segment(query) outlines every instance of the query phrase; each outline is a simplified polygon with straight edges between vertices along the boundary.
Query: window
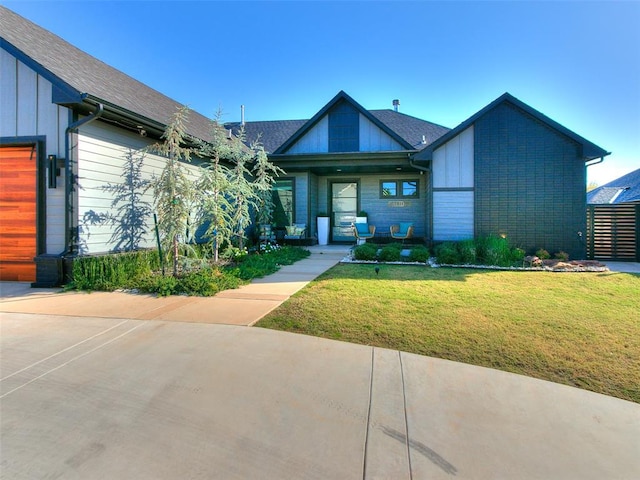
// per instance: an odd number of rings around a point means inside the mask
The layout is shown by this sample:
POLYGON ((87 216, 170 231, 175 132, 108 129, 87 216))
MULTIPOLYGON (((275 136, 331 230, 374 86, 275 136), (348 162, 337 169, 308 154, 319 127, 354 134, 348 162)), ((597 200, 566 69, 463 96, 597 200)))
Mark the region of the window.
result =
POLYGON ((393 181, 384 181, 382 182, 381 183, 381 197, 396 197, 397 195, 397 182, 393 181))
POLYGON ((419 180, 384 180, 380 182, 380 198, 419 198, 419 180))
POLYGON ((402 195, 400 196, 407 197, 418 197, 418 181, 402 181, 402 195))
POLYGON ((274 208, 273 215, 273 222, 276 227, 283 227, 291 225, 295 222, 294 211, 295 213, 295 204, 294 185, 295 179, 291 178, 287 179, 277 179, 273 187, 273 204, 274 208))

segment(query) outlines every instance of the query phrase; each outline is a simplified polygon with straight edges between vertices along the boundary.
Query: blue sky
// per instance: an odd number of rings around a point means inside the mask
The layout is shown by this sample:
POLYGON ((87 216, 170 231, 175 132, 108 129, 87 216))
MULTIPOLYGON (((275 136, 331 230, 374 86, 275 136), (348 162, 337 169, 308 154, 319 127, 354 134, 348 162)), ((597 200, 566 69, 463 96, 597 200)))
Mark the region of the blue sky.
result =
POLYGON ((318 1, 233 1, 3 1, 4 5, 56 34, 90 54, 209 117, 221 107, 224 121, 239 121, 241 103, 246 107, 246 120, 309 119, 342 89, 367 109, 391 108, 393 98, 399 98, 401 112, 450 127, 457 125, 506 91, 582 136, 613 153, 601 164, 588 168, 588 180, 602 184, 640 167, 640 2, 549 2, 476 2, 370 1, 366 2, 318 1))

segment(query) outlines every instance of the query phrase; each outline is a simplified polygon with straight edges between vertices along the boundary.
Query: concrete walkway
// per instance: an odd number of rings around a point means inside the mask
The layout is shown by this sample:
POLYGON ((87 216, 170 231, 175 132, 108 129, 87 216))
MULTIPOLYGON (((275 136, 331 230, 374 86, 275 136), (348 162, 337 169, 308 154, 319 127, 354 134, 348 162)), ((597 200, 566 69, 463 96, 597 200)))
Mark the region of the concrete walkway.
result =
POLYGON ((640 274, 640 263, 636 262, 612 262, 606 261, 608 262, 604 262, 610 270, 614 272, 625 273, 635 273, 640 274))
POLYGON ((578 389, 485 368, 389 350, 270 330, 208 323, 250 325, 342 257, 344 251, 318 249, 307 259, 217 300, 188 297, 161 299, 139 295, 60 293, 2 285, 0 355, 0 476, 4 479, 32 478, 211 479, 515 479, 640 479, 640 405, 578 389))
POLYGON ((7 312, 119 318, 147 320, 161 320, 251 326, 319 275, 335 265, 349 253, 349 246, 315 246, 309 248, 313 255, 290 266, 284 266, 277 272, 236 289, 224 291, 213 297, 197 297, 181 296, 159 297, 152 295, 117 292, 64 292, 60 289, 31 289, 29 284, 13 282, 0 283, 0 311, 7 312))

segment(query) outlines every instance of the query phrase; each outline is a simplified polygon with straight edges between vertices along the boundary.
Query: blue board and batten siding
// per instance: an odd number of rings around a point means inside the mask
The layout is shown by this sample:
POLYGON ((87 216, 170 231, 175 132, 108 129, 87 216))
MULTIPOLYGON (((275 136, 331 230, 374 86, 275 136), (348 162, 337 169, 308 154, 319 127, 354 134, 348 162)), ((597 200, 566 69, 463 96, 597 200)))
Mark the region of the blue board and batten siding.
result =
POLYGON ((385 151, 398 151, 403 150, 402 146, 388 134, 381 129, 359 112, 356 116, 339 117, 342 121, 346 120, 354 122, 352 126, 338 124, 338 120, 330 120, 335 117, 330 113, 321 119, 287 150, 287 154, 301 154, 360 151, 364 152, 385 151), (358 139, 358 143, 332 137, 332 133, 347 135, 358 139), (333 122, 333 127, 330 131, 330 126, 333 122))
POLYGON ((530 251, 543 247, 553 254, 561 250, 569 253, 571 258, 584 258, 585 252, 584 236, 586 227, 585 210, 586 169, 579 144, 511 104, 502 103, 475 121, 475 161, 476 235, 503 234, 514 244, 530 251))
POLYGON ((328 152, 328 118, 324 117, 290 148, 287 153, 293 154, 304 153, 323 153, 328 152))
POLYGON ((441 241, 460 240, 473 238, 475 229, 474 183, 474 127, 470 126, 459 134, 434 151, 432 167, 433 216, 432 225, 433 233, 432 237, 434 241, 441 241))
POLYGON ((359 147, 360 151, 368 152, 379 151, 398 151, 403 150, 402 146, 388 134, 382 130, 362 114, 359 115, 359 133, 360 143, 359 147))
MULTIPOLYGON (((19 142, 24 138, 41 137, 45 139, 45 155, 55 155, 59 158, 65 158, 65 131, 69 121, 69 109, 52 103, 52 84, 44 78, 4 49, 0 49, 0 137, 6 139, 6 143, 19 142)), ((57 254, 65 249, 64 193, 64 168, 57 179, 58 188, 44 190, 45 197, 38 200, 46 204, 46 216, 44 228, 46 232, 45 243, 46 253, 57 254)))

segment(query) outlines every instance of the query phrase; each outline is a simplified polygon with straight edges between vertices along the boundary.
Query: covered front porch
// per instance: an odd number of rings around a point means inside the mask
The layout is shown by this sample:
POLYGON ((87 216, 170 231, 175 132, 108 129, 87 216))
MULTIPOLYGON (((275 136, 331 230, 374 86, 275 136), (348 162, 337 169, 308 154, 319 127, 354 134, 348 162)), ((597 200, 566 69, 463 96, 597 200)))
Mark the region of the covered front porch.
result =
POLYGON ((295 163, 284 162, 278 164, 288 172, 278 179, 274 193, 275 210, 274 215, 275 228, 283 230, 287 225, 302 224, 306 226, 305 238, 318 239, 317 216, 329 216, 328 244, 354 244, 356 240, 351 225, 360 220, 375 226, 374 242, 381 243, 392 241, 390 230, 393 225, 408 223, 413 225, 412 237, 406 241, 412 243, 423 243, 431 238, 430 173, 428 169, 411 164, 406 154, 401 156, 396 152, 390 152, 382 162, 379 153, 374 160, 365 154, 348 154, 349 158, 329 159, 319 155, 313 155, 304 163, 298 155, 295 163))

